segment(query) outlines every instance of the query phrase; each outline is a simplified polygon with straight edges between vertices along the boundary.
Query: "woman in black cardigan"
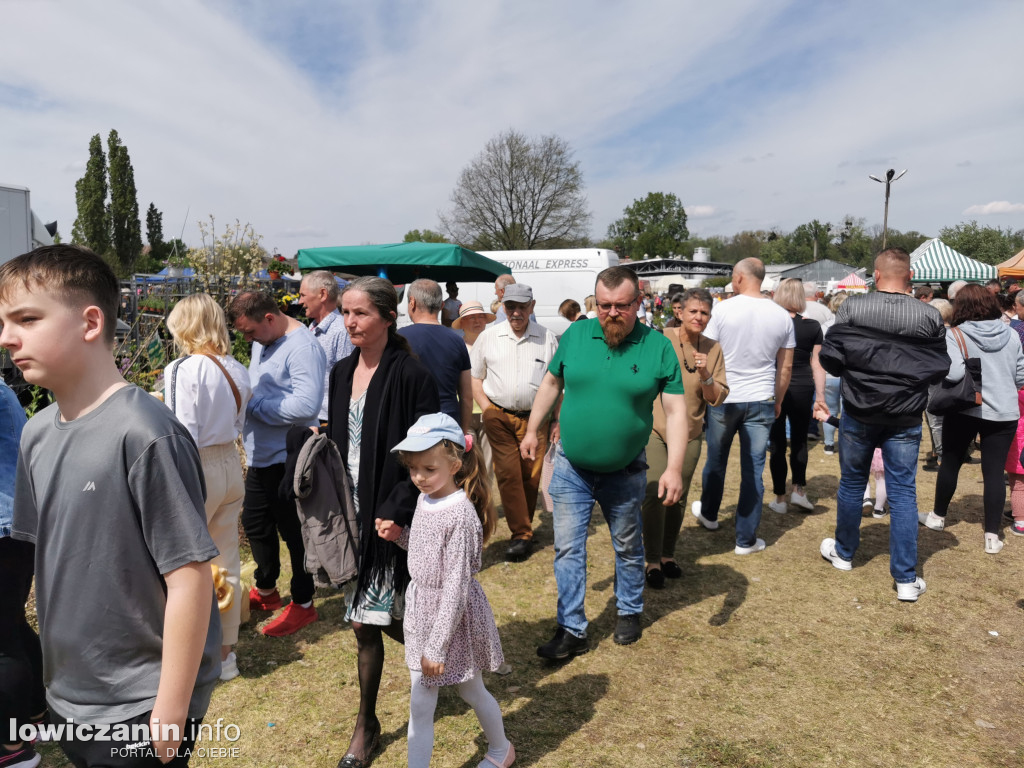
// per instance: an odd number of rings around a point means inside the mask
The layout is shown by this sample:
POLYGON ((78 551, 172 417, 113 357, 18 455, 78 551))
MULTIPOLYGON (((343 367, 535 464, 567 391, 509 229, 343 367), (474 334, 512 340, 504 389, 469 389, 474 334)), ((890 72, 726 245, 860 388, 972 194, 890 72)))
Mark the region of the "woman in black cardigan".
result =
POLYGON ((400 643, 404 640, 402 622, 405 589, 409 581, 405 551, 376 535, 375 518, 392 520, 404 527, 410 524, 419 493, 390 449, 407 436, 407 431, 420 416, 440 411, 438 390, 432 375, 410 352, 406 341, 396 333, 397 295, 389 281, 373 277, 361 277, 349 284, 342 295, 343 315, 355 352, 335 365, 330 375, 327 434, 337 445, 353 483, 360 533, 358 577, 349 595, 348 615, 357 640, 360 707, 351 743, 338 768, 361 768, 368 763, 378 745, 381 727, 375 712, 384 659, 383 632, 400 643))

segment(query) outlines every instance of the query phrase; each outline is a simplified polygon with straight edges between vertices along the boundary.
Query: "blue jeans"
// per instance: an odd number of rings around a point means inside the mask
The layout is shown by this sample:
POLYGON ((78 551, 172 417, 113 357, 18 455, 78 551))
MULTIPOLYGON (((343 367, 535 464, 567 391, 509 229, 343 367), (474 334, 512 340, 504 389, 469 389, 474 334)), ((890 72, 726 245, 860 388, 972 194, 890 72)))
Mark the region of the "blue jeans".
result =
MULTIPOLYGON (((841 383, 841 379, 837 377, 827 376, 825 382, 825 401, 831 415, 839 417, 841 408, 841 399, 840 395, 841 383)), ((837 429, 826 422, 823 429, 824 444, 828 445, 835 445, 835 437, 837 429)))
POLYGON ((890 510, 889 540, 890 544, 890 572, 897 583, 913 583, 916 578, 918 524, 916 490, 916 470, 922 432, 921 424, 903 427, 891 425, 862 423, 845 412, 841 419, 839 456, 841 472, 838 494, 837 521, 835 537, 837 555, 851 561, 859 545, 863 497, 874 449, 881 446, 885 472, 885 478, 890 510))
POLYGON ((775 420, 774 401, 767 400, 725 404, 715 407, 708 407, 707 442, 707 458, 703 473, 703 486, 701 502, 701 515, 710 520, 717 520, 722 499, 729 454, 734 436, 739 432, 741 452, 741 481, 736 513, 736 545, 743 547, 754 546, 761 516, 763 492, 763 473, 767 445, 770 429, 775 420))
POLYGON ((619 615, 642 614, 645 573, 641 508, 646 486, 646 460, 643 452, 623 470, 605 473, 589 471, 573 466, 558 443, 549 491, 552 498, 555 554, 554 571, 558 591, 557 623, 577 637, 586 637, 587 621, 584 608, 587 572, 587 534, 595 502, 599 503, 608 526, 615 553, 614 591, 619 615))

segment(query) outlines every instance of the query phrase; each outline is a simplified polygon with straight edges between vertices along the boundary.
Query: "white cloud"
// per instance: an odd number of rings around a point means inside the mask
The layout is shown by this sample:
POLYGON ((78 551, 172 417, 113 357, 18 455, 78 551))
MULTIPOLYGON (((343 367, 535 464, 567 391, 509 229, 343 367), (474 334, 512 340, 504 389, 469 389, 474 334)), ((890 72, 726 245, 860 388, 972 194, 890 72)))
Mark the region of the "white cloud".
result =
POLYGON ((704 205, 697 205, 687 207, 685 208, 688 218, 710 218, 716 216, 718 212, 714 206, 704 205))
MULTIPOLYGON (((880 0, 809 14, 794 0, 740 0, 727 6, 666 0, 602 7, 578 0, 552 5, 527 0, 469 4, 461 0, 428 0, 391 15, 370 4, 322 3, 227 6, 195 0, 50 0, 43 2, 5 2, 0 35, 0 164, 5 182, 29 186, 40 218, 59 220, 62 234, 69 235, 74 215, 74 182, 82 173, 90 136, 117 128, 132 157, 142 211, 153 201, 164 213, 164 233, 196 242, 195 221, 213 213, 219 221, 246 220, 284 253, 311 246, 398 241, 408 229, 434 228, 460 171, 491 137, 510 126, 530 134, 558 133, 573 146, 583 167, 597 238, 630 201, 660 190, 703 202, 686 210, 705 225, 789 228, 813 218, 832 220, 851 214, 881 221, 882 193, 866 176, 897 166, 911 171, 893 187, 889 226, 928 232, 954 223, 971 200, 1014 197, 1024 166, 1019 136, 1024 104, 1005 97, 1024 68, 1024 50, 1013 37, 1024 21, 1024 5, 993 2, 942 5, 943 13, 902 15, 880 0), (332 52, 330 71, 309 72, 311 54, 295 64, 283 51, 304 51, 304 40, 269 39, 285 13, 316 13, 323 48, 336 30, 357 43, 345 57, 332 52), (819 43, 830 52, 805 71, 798 61, 783 67, 775 58, 819 43), (662 114, 693 103, 701 108, 676 119, 662 114), (635 139, 654 126, 658 141, 635 139), (955 32, 957 46, 934 45, 955 32)), ((1019 209, 994 213, 1019 221, 1019 209)), ((311 21, 293 26, 310 35, 311 21)))
POLYGON ((1024 213, 1024 203, 1011 203, 1007 201, 996 201, 985 204, 970 206, 963 211, 963 215, 968 216, 985 216, 999 214, 1003 214, 1024 213))

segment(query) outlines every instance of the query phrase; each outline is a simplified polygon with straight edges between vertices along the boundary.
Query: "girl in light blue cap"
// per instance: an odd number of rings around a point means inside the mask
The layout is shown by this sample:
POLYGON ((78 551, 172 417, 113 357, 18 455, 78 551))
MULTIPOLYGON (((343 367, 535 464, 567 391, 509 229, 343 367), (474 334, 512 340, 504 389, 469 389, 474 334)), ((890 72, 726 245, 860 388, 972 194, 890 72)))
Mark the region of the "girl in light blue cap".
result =
POLYGON ((496 517, 484 471, 457 422, 445 413, 424 415, 409 429, 407 437, 391 450, 398 452, 420 494, 410 529, 403 529, 390 520, 376 519, 378 535, 408 549, 408 567, 411 580, 406 597, 405 638, 406 661, 411 673, 410 719, 408 729, 408 765, 412 768, 428 768, 432 754, 434 731, 433 722, 439 686, 455 685, 461 697, 475 710, 490 747, 479 766, 485 768, 512 766, 516 752, 505 735, 500 706, 483 685, 482 670, 496 671, 504 661, 493 613, 475 574, 480 570, 483 544, 494 529, 496 517))

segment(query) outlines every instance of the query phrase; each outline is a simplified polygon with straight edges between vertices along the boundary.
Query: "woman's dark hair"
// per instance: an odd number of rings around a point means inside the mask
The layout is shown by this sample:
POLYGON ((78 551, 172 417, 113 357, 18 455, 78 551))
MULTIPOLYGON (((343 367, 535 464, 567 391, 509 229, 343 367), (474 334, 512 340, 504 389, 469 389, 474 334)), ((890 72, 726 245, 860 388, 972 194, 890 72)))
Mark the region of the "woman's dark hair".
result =
POLYGON ((581 313, 581 307, 577 301, 570 299, 566 299, 559 305, 559 314, 561 315, 570 321, 574 321, 581 313))
POLYGON ((362 276, 352 281, 342 290, 342 296, 349 291, 359 291, 367 295, 382 319, 389 323, 388 330, 388 345, 393 346, 411 353, 411 349, 406 339, 397 333, 397 318, 398 296, 394 286, 386 279, 370 276, 362 276))
POLYGON ((969 284, 958 290, 953 303, 953 315, 951 325, 955 327, 967 321, 993 320, 1002 318, 1002 311, 998 299, 983 286, 976 284, 969 284))

